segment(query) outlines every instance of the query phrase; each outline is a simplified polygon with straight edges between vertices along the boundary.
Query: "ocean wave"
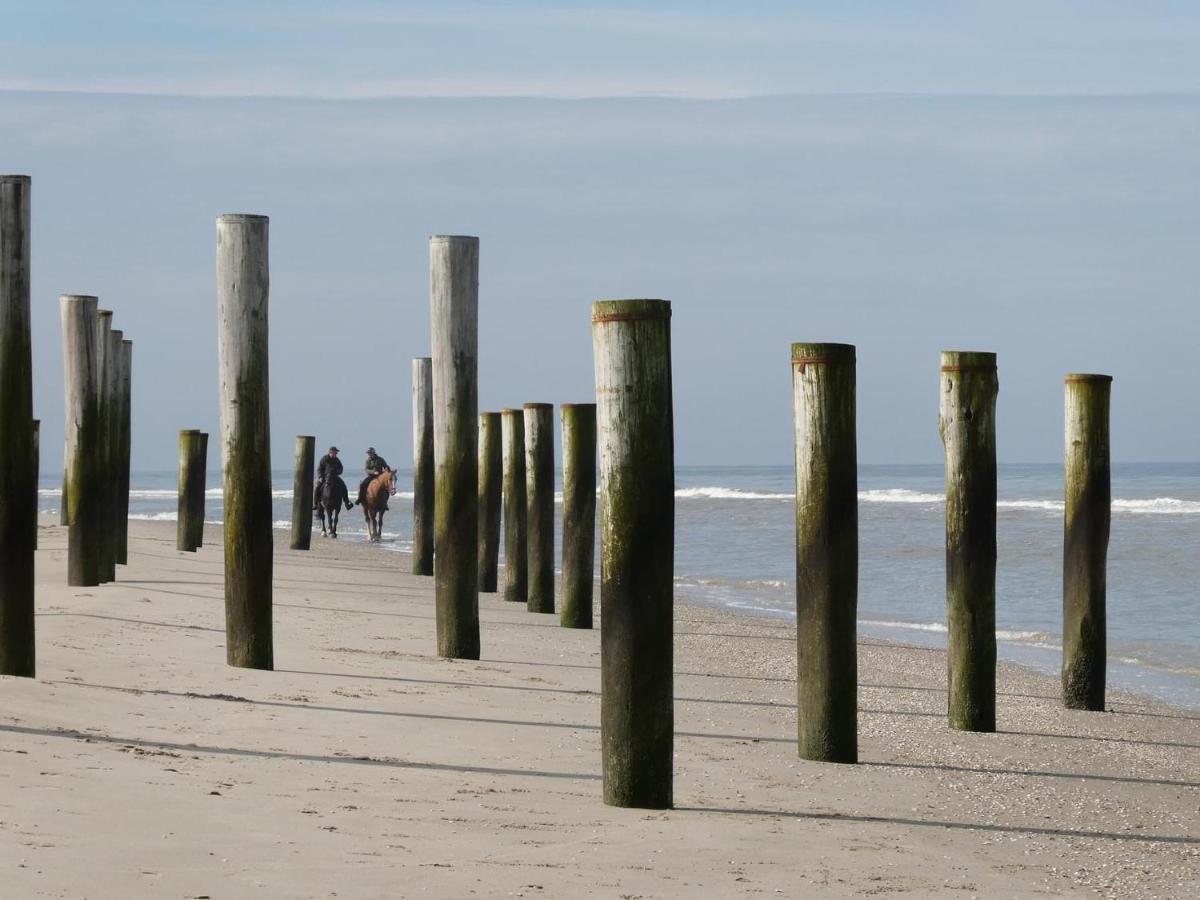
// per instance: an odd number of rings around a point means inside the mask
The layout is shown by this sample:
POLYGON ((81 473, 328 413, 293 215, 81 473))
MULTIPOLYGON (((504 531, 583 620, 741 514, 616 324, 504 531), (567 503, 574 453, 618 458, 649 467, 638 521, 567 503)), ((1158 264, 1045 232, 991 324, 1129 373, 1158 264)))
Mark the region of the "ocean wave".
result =
POLYGON ((696 487, 677 489, 674 496, 678 499, 765 500, 789 500, 794 499, 794 494, 790 493, 764 492, 756 492, 718 486, 702 486, 696 487))
POLYGON ((128 515, 130 520, 151 521, 177 521, 177 512, 162 512, 145 514, 141 513, 136 513, 128 515))
POLYGON ((944 502, 944 495, 917 491, 901 488, 862 490, 858 494, 858 499, 865 502, 931 504, 944 502))

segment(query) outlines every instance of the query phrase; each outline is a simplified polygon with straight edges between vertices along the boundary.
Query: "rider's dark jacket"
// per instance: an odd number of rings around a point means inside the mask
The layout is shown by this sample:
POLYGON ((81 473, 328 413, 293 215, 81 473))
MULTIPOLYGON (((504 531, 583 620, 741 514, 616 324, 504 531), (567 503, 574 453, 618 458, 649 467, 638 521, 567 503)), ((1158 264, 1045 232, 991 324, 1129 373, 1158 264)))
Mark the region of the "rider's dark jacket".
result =
POLYGON ((377 476, 389 468, 385 459, 381 456, 377 454, 374 456, 367 456, 364 468, 368 476, 377 476))
POLYGON ((344 466, 340 459, 329 454, 325 454, 319 462, 317 472, 318 482, 323 482, 327 479, 329 475, 341 476, 344 470, 344 466))

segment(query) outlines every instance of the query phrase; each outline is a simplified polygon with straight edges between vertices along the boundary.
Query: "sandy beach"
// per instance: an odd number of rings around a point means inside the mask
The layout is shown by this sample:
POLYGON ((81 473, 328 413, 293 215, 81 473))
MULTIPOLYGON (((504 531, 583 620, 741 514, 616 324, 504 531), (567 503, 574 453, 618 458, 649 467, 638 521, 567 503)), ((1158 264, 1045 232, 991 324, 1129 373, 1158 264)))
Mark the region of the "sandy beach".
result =
POLYGON ((675 810, 653 813, 604 807, 599 784, 599 631, 571 631, 491 595, 480 596, 483 660, 468 663, 435 658, 432 581, 408 575, 409 556, 366 545, 315 540, 312 552, 290 552, 281 532, 276 538, 274 673, 225 666, 220 531, 209 527, 199 554, 176 553, 173 523, 131 522, 130 562, 113 585, 82 589, 65 587, 65 532, 43 516, 38 555, 38 680, 0 678, 0 857, 5 897, 678 897, 890 895, 1012 897, 1043 896, 1184 897, 1200 895, 1200 715, 1114 694, 1107 714, 1062 710, 1055 679, 1002 664, 997 735, 954 733, 946 728, 943 652, 860 641, 860 766, 800 762, 794 747, 794 640, 788 624, 677 606, 675 810))

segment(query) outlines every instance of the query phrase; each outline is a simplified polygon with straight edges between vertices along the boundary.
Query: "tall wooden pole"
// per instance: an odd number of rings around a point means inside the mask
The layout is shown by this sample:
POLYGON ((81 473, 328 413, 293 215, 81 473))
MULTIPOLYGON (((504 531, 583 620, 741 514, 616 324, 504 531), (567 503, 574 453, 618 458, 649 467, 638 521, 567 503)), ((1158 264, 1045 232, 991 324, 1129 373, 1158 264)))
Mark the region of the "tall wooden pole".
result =
MULTIPOLYGON (((40 420, 33 420, 34 468, 33 479, 35 486, 39 486, 40 480, 40 420)), ((36 496, 33 509, 34 513, 34 549, 37 550, 38 538, 38 530, 40 498, 40 490, 36 496)))
POLYGON ((315 436, 297 436, 295 442, 295 465, 290 550, 310 550, 313 514, 313 485, 315 458, 315 436))
POLYGON ((434 571, 435 482, 434 459, 433 393, 432 358, 425 357, 412 359, 413 469, 414 489, 412 573, 417 575, 432 576, 434 571))
POLYGON ((844 344, 794 343, 792 349, 796 490, 797 721, 799 757, 806 759, 846 763, 857 763, 857 698, 856 627, 858 563, 855 347, 844 344))
POLYGON ((611 806, 669 809, 672 804, 673 709, 673 568, 674 484, 670 304, 661 300, 624 300, 593 303, 592 312, 601 489, 601 725, 604 801, 611 806))
POLYGON ((555 612, 554 595, 554 532, 555 524, 554 493, 554 438, 553 403, 526 403, 523 408, 525 431, 528 569, 528 591, 527 608, 529 612, 550 613, 555 612))
POLYGON ((478 489, 478 393, 477 378, 479 239, 472 236, 432 236, 430 242, 435 510, 435 594, 438 654, 446 658, 479 659, 480 652, 477 555, 478 525, 477 493, 478 489))
POLYGON ((560 623, 564 628, 593 628, 594 552, 597 471, 596 456, 596 404, 590 403, 561 404, 563 456, 562 593, 560 623))
POLYGON ((995 680, 996 658, 995 619, 996 516, 997 481, 995 412, 998 387, 995 353, 988 352, 944 351, 941 355, 939 428, 945 449, 946 523, 946 594, 948 625, 948 718, 951 729, 993 733, 995 729, 995 680))
POLYGON ((1065 707, 1103 712, 1105 705, 1106 671, 1106 569, 1111 517, 1111 476, 1109 426, 1109 406, 1112 376, 1100 374, 1069 374, 1065 380, 1065 522, 1063 580, 1063 641, 1062 686, 1065 707))
POLYGON ((191 466, 197 480, 197 486, 190 492, 192 504, 190 516, 191 528, 189 540, 192 547, 198 549, 203 546, 204 523, 206 504, 207 453, 209 437, 208 433, 201 431, 192 446, 193 458, 191 466))
POLYGON ((497 592, 502 490, 502 433, 501 414, 497 412, 484 412, 479 415, 479 479, 478 498, 479 520, 478 555, 479 587, 480 592, 493 593, 497 592))
POLYGON ((107 420, 109 461, 106 472, 107 486, 107 503, 105 532, 107 580, 112 582, 116 577, 116 567, 120 552, 120 473, 122 465, 121 454, 121 401, 120 392, 123 332, 115 329, 110 331, 104 380, 105 402, 108 408, 107 420))
POLYGON ((502 446, 504 542, 505 569, 503 595, 504 601, 526 603, 528 596, 528 576, 526 480, 526 463, 523 410, 507 408, 502 411, 502 446))
POLYGON ((60 298, 60 311, 63 335, 65 434, 65 458, 63 500, 68 532, 68 586, 97 586, 100 582, 102 564, 100 537, 102 522, 101 481, 104 476, 100 451, 99 388, 99 369, 97 365, 97 297, 82 295, 65 295, 60 298))
POLYGON ((128 564, 128 524, 131 469, 131 427, 132 341, 127 339, 121 342, 119 397, 119 462, 117 492, 117 516, 118 538, 117 563, 123 565, 128 564))
POLYGON ((100 478, 96 487, 101 525, 97 538, 100 545, 98 552, 100 584, 111 582, 115 575, 115 560, 112 554, 110 527, 114 492, 110 478, 113 456, 111 418, 109 357, 111 352, 112 310, 98 309, 94 320, 96 353, 95 357, 97 394, 97 444, 100 478))
POLYGON ((224 537, 227 662, 233 666, 262 669, 273 669, 272 604, 273 539, 270 452, 268 353, 268 300, 269 296, 268 217, 255 215, 223 215, 217 221, 218 328, 220 371, 221 456, 224 473, 224 537))
POLYGON ((36 521, 29 512, 37 509, 36 460, 34 449, 30 315, 30 223, 31 181, 28 176, 0 175, 0 674, 28 677, 35 676, 34 609, 34 553, 36 538, 36 521))
POLYGON ((198 448, 201 432, 195 429, 179 430, 178 441, 178 491, 177 514, 177 551, 194 552, 197 548, 195 537, 197 529, 194 521, 197 509, 196 494, 201 494, 200 514, 203 515, 203 493, 205 489, 205 475, 202 465, 198 465, 199 459, 198 448))

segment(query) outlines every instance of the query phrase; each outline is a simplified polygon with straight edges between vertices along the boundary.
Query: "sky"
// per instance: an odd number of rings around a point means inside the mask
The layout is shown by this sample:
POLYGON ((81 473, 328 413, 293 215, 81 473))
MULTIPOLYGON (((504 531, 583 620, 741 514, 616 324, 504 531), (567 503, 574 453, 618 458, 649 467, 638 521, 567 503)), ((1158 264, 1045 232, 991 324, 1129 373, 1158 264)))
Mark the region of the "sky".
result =
POLYGON ((428 235, 470 233, 481 236, 480 409, 593 397, 589 302, 607 297, 654 296, 672 300, 676 447, 678 464, 789 464, 792 451, 789 342, 839 340, 858 345, 859 460, 940 464, 937 418, 938 350, 987 348, 1000 354, 999 457, 1006 462, 1062 459, 1062 375, 1070 370, 1113 373, 1113 456, 1122 461, 1197 460, 1195 336, 1200 332, 1200 181, 1200 6, 1180 3, 659 3, 654 5, 397 3, 0 3, 0 171, 33 175, 34 394, 46 448, 62 443, 60 293, 96 293, 134 343, 134 467, 171 469, 178 428, 218 429, 214 218, 228 211, 271 216, 271 402, 274 463, 286 469, 296 433, 338 444, 353 465, 369 443, 399 466, 410 463, 410 358, 429 354, 428 235))

